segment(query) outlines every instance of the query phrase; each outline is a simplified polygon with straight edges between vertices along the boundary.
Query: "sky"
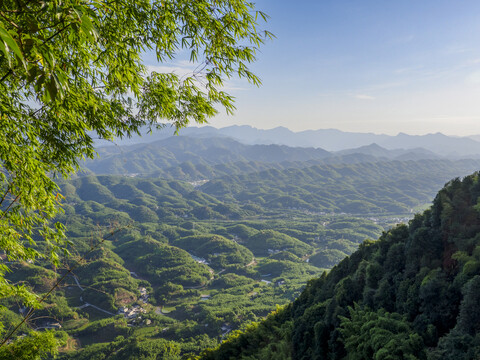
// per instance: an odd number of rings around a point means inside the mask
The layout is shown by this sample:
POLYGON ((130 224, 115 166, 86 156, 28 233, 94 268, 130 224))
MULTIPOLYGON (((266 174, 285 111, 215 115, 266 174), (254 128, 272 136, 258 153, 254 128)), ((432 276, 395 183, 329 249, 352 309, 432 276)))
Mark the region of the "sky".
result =
POLYGON ((277 36, 273 41, 269 41, 259 50, 257 62, 250 67, 262 80, 262 86, 258 88, 243 81, 235 80, 229 83, 227 89, 236 99, 237 110, 232 117, 222 113, 210 121, 212 126, 249 125, 263 129, 284 126, 294 131, 333 128, 345 131, 382 133, 394 135, 398 133, 421 134, 441 132, 445 134, 462 136, 480 134, 480 0, 401 0, 396 1, 374 0, 300 0, 256 0, 257 8, 270 16, 268 23, 260 25, 277 36))

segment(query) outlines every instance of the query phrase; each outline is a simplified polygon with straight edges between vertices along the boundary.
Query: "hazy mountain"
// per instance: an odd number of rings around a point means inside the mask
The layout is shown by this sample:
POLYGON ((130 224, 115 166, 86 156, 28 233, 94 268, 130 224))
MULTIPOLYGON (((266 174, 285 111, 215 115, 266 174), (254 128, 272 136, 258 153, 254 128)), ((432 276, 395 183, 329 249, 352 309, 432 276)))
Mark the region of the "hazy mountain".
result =
POLYGON ((441 158, 440 156, 431 151, 422 148, 406 149, 396 149, 390 150, 380 146, 376 143, 372 143, 372 144, 353 149, 349 149, 336 152, 336 154, 342 155, 359 154, 370 155, 382 159, 414 160, 427 159, 437 159, 441 158))
POLYGON ((206 134, 197 137, 175 136, 153 142, 123 146, 114 146, 102 147, 98 149, 99 159, 84 161, 83 166, 87 173, 92 172, 96 174, 135 174, 139 176, 151 176, 192 181, 196 180, 211 179, 220 176, 254 172, 273 168, 279 170, 290 168, 302 168, 314 165, 327 164, 351 164, 392 160, 406 160, 439 159, 438 155, 421 148, 388 150, 376 144, 372 144, 354 149, 345 150, 335 153, 331 153, 320 148, 306 147, 292 147, 274 144, 264 145, 257 144, 249 145, 239 142, 228 137, 220 137, 208 138, 206 134))
MULTIPOLYGON (((215 128, 211 126, 199 127, 189 127, 180 130, 179 135, 198 138, 223 137, 231 138, 245 144, 261 144, 265 145, 270 144, 284 145, 292 147, 309 147, 326 149, 328 151, 339 151, 364 147, 374 143, 383 148, 389 150, 403 149, 408 150, 419 148, 425 149, 438 155, 454 158, 476 157, 480 156, 480 142, 476 140, 480 137, 461 137, 447 136, 441 133, 422 135, 410 135, 403 133, 393 136, 381 134, 346 132, 334 129, 309 130, 298 132, 294 132, 284 127, 279 127, 272 129, 264 130, 245 125, 240 126, 236 125, 222 128, 215 128)), ((117 139, 114 144, 122 146, 158 142, 174 135, 174 129, 168 126, 160 130, 156 130, 149 134, 146 128, 143 136, 135 135, 127 139, 117 139)), ((419 154, 416 149, 413 154, 406 156, 404 152, 399 153, 400 159, 416 159, 425 158, 425 154, 419 154)), ((97 141, 97 147, 111 146, 112 142, 97 141)), ((392 159, 392 153, 386 157, 392 159)), ((433 158, 431 154, 426 158, 433 158)), ((377 154, 373 156, 384 156, 377 154)))
POLYGON ((410 148, 422 147, 433 152, 444 156, 455 157, 462 157, 476 155, 480 155, 480 142, 479 142, 467 137, 451 137, 440 133, 423 135, 411 135, 400 133, 394 137, 390 137, 386 140, 379 142, 378 144, 388 149, 393 149, 401 147, 409 149, 410 148))
POLYGON ((310 148, 300 147, 294 148, 281 145, 249 145, 243 144, 230 138, 196 138, 181 136, 176 136, 150 143, 125 146, 113 146, 98 148, 99 159, 84 161, 83 167, 97 174, 149 174, 164 169, 186 163, 193 165, 211 166, 217 164, 224 164, 244 162, 251 162, 274 163, 319 160, 332 156, 329 152, 319 148, 310 148))
MULTIPOLYGON (((294 132, 284 127, 279 127, 267 130, 257 129, 246 125, 241 126, 231 126, 218 129, 210 126, 200 127, 188 127, 179 131, 182 136, 201 138, 210 137, 225 137, 234 139, 239 142, 252 145, 257 144, 271 144, 284 145, 292 147, 307 147, 320 148, 330 151, 338 151, 367 146, 373 143, 388 150, 401 149, 409 150, 421 148, 442 156, 447 156, 451 158, 480 157, 480 142, 474 137, 461 137, 447 136, 441 133, 422 135, 411 135, 400 133, 395 136, 380 134, 345 132, 334 129, 309 130, 298 132, 294 132)), ((144 143, 151 143, 171 137, 174 133, 173 128, 168 127, 148 134, 145 128, 145 135, 141 137, 136 135, 128 139, 116 140, 115 144, 123 146, 144 143)), ((97 147, 111 145, 112 143, 98 140, 97 147)), ((418 154, 412 154, 413 158, 418 158, 418 154)))
POLYGON ((208 134, 214 134, 218 136, 228 136, 236 139, 241 142, 249 144, 279 144, 297 147, 319 147, 328 151, 338 151, 366 146, 374 143, 388 150, 401 149, 411 150, 417 148, 422 148, 442 156, 448 156, 454 158, 480 155, 480 142, 468 137, 459 137, 447 136, 441 133, 422 135, 410 135, 403 133, 393 136, 381 134, 345 132, 334 129, 309 130, 298 132, 294 132, 282 127, 266 130, 256 129, 249 126, 232 126, 218 129, 210 127, 182 129, 182 134, 190 136, 204 136, 208 134))
POLYGON ((279 144, 294 147, 319 147, 331 151, 335 151, 362 146, 383 140, 389 137, 385 135, 378 135, 371 133, 356 133, 344 132, 334 129, 310 130, 298 132, 294 132, 284 127, 279 127, 267 130, 257 129, 247 125, 239 126, 235 125, 218 129, 212 127, 194 128, 183 129, 185 135, 192 136, 204 135, 209 133, 217 135, 229 136, 247 144, 279 144))
POLYGON ((469 137, 469 138, 474 140, 476 141, 480 141, 480 135, 472 135, 467 137, 469 137))
MULTIPOLYGON (((228 135, 246 143, 267 143, 282 144, 290 146, 320 147, 329 151, 337 151, 365 146, 374 143, 388 150, 422 148, 437 154, 454 158, 480 155, 480 142, 467 137, 452 137, 440 133, 423 135, 410 135, 402 133, 392 136, 382 134, 345 132, 333 129, 310 130, 299 132, 293 132, 285 128, 277 128, 269 130, 260 130, 245 126, 233 126, 228 128, 202 130, 202 132, 211 131, 217 134, 228 135)), ((193 128, 188 131, 193 133, 193 128)))

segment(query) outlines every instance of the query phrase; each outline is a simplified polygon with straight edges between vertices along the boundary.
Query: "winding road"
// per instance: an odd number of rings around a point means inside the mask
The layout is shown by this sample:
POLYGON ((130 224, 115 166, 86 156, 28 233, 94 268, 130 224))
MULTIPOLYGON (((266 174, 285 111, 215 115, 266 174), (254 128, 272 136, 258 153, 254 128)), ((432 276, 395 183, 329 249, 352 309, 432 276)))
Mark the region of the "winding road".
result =
MULTIPOLYGON (((82 309, 87 307, 91 307, 102 312, 112 316, 113 316, 117 315, 107 310, 101 308, 97 306, 84 301, 82 296, 80 296, 80 301, 84 304, 75 308, 80 309, 82 309)), ((75 275, 71 275, 74 279, 76 284, 81 291, 83 292, 85 289, 81 286, 77 276, 75 275)))

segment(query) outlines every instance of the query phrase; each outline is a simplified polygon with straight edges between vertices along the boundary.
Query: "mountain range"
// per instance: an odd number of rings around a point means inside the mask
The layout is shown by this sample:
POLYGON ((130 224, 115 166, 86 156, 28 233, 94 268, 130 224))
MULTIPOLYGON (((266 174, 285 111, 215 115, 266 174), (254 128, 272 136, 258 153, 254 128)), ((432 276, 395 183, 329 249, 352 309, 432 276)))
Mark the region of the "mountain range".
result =
MULTIPOLYGON (((449 160, 447 158, 421 147, 407 149, 403 148, 389 150, 375 143, 352 149, 330 152, 320 148, 308 147, 293 147, 275 144, 264 145, 260 144, 248 145, 227 137, 206 137, 173 136, 151 142, 128 145, 106 146, 97 148, 99 159, 85 161, 82 165, 84 172, 98 174, 111 174, 170 178, 184 180, 199 180, 210 179, 214 177, 272 169, 302 168, 320 164, 352 164, 359 163, 396 160, 401 161, 416 160, 449 160)), ((473 160, 479 158, 472 155, 473 160)))
MULTIPOLYGON (((221 128, 215 128, 210 126, 200 127, 190 127, 182 129, 178 132, 183 136, 204 138, 219 137, 228 137, 245 144, 254 145, 262 144, 266 145, 271 144, 284 145, 292 147, 305 147, 320 148, 332 152, 366 146, 374 143, 388 150, 402 149, 409 150, 417 148, 422 148, 444 157, 455 158, 464 157, 480 157, 480 143, 477 137, 462 137, 448 136, 441 133, 422 135, 409 135, 401 132, 395 136, 382 134, 345 132, 334 129, 306 130, 307 131, 294 132, 284 127, 278 127, 273 129, 265 130, 244 125, 242 126, 232 126, 221 128)), ((158 131, 154 131, 149 135, 146 128, 143 136, 134 136, 128 139, 117 140, 115 143, 119 145, 131 145, 162 140, 174 135, 174 128, 166 127, 158 131)), ((104 141, 97 141, 97 146, 101 147, 112 144, 104 141)))

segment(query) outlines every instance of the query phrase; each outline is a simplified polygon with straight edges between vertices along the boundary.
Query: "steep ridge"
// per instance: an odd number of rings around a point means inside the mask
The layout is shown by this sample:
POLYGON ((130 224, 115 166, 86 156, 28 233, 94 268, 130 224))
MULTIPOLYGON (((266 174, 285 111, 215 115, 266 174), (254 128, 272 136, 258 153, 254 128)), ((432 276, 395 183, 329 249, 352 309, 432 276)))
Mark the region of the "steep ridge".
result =
POLYGON ((214 351, 207 351, 201 359, 293 359, 297 360, 322 359, 404 359, 452 360, 477 359, 480 352, 480 178, 478 172, 461 180, 457 178, 449 182, 437 195, 430 209, 412 219, 408 225, 400 225, 383 234, 377 242, 367 241, 354 253, 318 279, 311 281, 296 301, 268 317, 266 321, 253 325, 241 334, 236 334, 214 351))

